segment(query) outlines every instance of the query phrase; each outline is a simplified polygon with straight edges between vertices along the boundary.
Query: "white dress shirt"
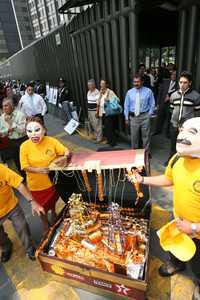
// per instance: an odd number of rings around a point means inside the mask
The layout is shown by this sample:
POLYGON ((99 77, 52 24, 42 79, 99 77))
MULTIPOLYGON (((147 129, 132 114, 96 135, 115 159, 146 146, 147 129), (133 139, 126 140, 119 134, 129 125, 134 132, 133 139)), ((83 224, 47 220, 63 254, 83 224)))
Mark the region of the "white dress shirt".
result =
POLYGON ((28 95, 28 93, 25 93, 21 98, 18 105, 19 109, 27 116, 29 117, 32 116, 39 114, 41 114, 43 117, 47 111, 47 107, 45 102, 43 98, 40 95, 33 93, 33 95, 28 95))

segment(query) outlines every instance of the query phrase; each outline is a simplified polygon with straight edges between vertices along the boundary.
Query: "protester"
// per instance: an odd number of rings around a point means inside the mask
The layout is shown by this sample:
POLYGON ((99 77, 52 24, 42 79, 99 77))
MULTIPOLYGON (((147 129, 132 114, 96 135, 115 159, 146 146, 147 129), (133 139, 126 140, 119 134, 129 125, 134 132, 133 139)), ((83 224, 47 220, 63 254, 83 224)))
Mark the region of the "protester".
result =
POLYGON ((171 126, 170 132, 171 144, 170 154, 169 157, 171 157, 175 152, 176 154, 176 141, 178 133, 179 125, 180 121, 183 119, 187 120, 196 116, 199 116, 200 110, 200 94, 192 88, 192 78, 191 74, 186 71, 185 71, 180 74, 179 79, 179 89, 173 93, 172 94, 170 98, 170 108, 172 109, 171 126))
POLYGON ((70 102, 72 102, 72 98, 71 93, 69 88, 66 84, 66 82, 64 79, 60 78, 58 83, 59 85, 58 96, 57 101, 57 105, 61 104, 60 105, 62 106, 62 109, 64 117, 64 124, 62 125, 65 125, 71 120, 72 116, 72 111, 71 107, 70 102))
MULTIPOLYGON (((182 125, 177 139, 176 146, 177 154, 171 158, 164 174, 162 175, 151 177, 143 177, 138 174, 136 176, 137 182, 147 185, 158 186, 173 186, 174 195, 173 196, 173 204, 174 206, 173 211, 177 229, 191 237, 196 245, 196 252, 190 262, 193 271, 196 277, 197 285, 193 296, 193 300, 197 300, 200 299, 200 200, 200 154, 200 117, 196 118, 192 118, 188 120, 182 125)), ((185 263, 179 260, 173 255, 170 252, 170 258, 168 262, 164 264, 158 269, 161 276, 170 276, 185 269, 185 263)))
POLYGON ((6 262, 10 259, 12 252, 12 243, 7 234, 4 230, 3 224, 6 220, 10 220, 22 243, 25 249, 27 255, 29 259, 34 260, 35 258, 35 251, 30 234, 30 230, 25 218, 23 211, 20 206, 14 192, 12 188, 17 189, 31 204, 33 213, 36 212, 39 216, 45 212, 42 207, 36 203, 34 199, 30 193, 22 183, 23 178, 13 171, 6 167, 2 164, 0 164, 0 220, 0 238, 1 258, 1 262, 6 262))
MULTIPOLYGON (((0 117, 0 136, 3 137, 7 137, 8 139, 8 145, 7 149, 4 149, 2 156, 3 161, 7 161, 5 160, 8 159, 12 158, 14 161, 19 172, 21 171, 20 165, 19 154, 20 145, 27 139, 25 130, 26 118, 24 114, 19 110, 15 108, 13 103, 12 98, 4 98, 2 103, 3 113, 0 117)), ((25 178, 25 174, 22 171, 21 175, 25 178)))
POLYGON ((133 82, 134 87, 128 91, 125 98, 124 109, 125 121, 127 127, 130 121, 131 143, 131 147, 135 149, 139 149, 140 131, 141 129, 141 136, 144 148, 148 151, 150 151, 150 118, 154 111, 155 107, 155 102, 154 97, 152 91, 148 88, 143 86, 143 77, 137 73, 134 77, 133 82))
POLYGON ((97 115, 96 113, 97 118, 100 118, 99 123, 99 142, 100 142, 103 136, 102 125, 102 121, 104 124, 105 134, 108 144, 112 146, 112 147, 116 145, 117 136, 116 135, 117 122, 118 120, 116 115, 106 115, 105 111, 105 107, 106 101, 112 101, 113 96, 119 103, 120 100, 112 90, 108 88, 108 81, 104 79, 103 78, 100 82, 100 94, 99 98, 97 102, 97 115))
POLYGON ((32 117, 28 119, 26 126, 26 130, 29 140, 25 141, 21 146, 20 151, 20 156, 21 168, 26 172, 27 176, 27 185, 32 195, 37 202, 44 208, 45 214, 41 215, 41 219, 43 224, 44 232, 48 230, 49 225, 47 216, 47 212, 51 209, 52 217, 52 221, 55 221, 56 216, 55 207, 56 202, 59 196, 57 192, 48 175, 49 171, 49 164, 58 156, 63 156, 62 158, 57 160, 56 164, 67 164, 68 154, 69 156, 69 150, 53 137, 45 136, 46 130, 43 123, 39 117, 32 117))
POLYGON ((36 116, 41 118, 42 121, 44 121, 43 117, 47 111, 47 107, 45 102, 43 98, 39 95, 35 93, 34 92, 34 87, 33 83, 28 83, 27 86, 25 94, 21 98, 18 106, 20 110, 24 113, 26 117, 36 116))
POLYGON ((97 102, 99 98, 100 94, 98 88, 97 90, 96 85, 94 79, 90 79, 89 81, 88 79, 88 88, 87 97, 88 111, 88 115, 89 125, 92 129, 94 132, 97 143, 101 141, 102 139, 101 133, 101 129, 100 118, 96 118, 97 106, 97 102))

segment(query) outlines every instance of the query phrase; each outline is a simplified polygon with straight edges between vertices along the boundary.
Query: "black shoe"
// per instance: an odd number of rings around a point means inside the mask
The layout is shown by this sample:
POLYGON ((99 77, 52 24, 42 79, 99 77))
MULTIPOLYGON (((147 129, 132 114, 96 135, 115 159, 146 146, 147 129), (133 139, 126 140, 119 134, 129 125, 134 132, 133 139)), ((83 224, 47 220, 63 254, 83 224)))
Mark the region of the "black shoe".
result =
POLYGON ((196 285, 194 289, 193 296, 192 295, 192 300, 200 300, 200 286, 198 285, 196 285))
POLYGON ((165 263, 166 264, 161 265, 159 269, 158 270, 159 274, 163 277, 168 277, 173 275, 184 270, 185 270, 185 265, 184 263, 176 266, 173 264, 171 264, 173 263, 169 261, 165 263))
POLYGON ((35 254, 36 250, 34 246, 31 246, 26 252, 27 257, 31 260, 33 261, 36 260, 35 254))
POLYGON ((1 262, 5 263, 6 262, 9 260, 12 254, 12 243, 13 242, 9 241, 9 249, 8 250, 4 252, 5 251, 2 251, 1 258, 1 262))

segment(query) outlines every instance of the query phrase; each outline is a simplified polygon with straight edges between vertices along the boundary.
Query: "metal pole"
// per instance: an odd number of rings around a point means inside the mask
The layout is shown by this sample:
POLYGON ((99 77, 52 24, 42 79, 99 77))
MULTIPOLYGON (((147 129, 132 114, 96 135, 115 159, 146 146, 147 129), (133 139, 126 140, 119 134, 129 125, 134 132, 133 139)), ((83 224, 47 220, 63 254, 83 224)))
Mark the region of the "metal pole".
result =
POLYGON ((187 51, 187 70, 191 72, 192 72, 194 59, 195 45, 196 34, 197 22, 197 16, 198 12, 197 9, 197 5, 193 5, 190 7, 189 16, 189 29, 187 41, 188 46, 187 51))
POLYGON ((11 4, 13 9, 13 12, 16 24, 17 30, 18 33, 21 46, 22 50, 24 47, 23 42, 19 26, 18 20, 15 9, 14 1, 12 0, 11 0, 11 4))
POLYGON ((196 73, 194 85, 197 90, 200 90, 200 21, 198 21, 198 34, 196 43, 196 47, 197 51, 196 54, 196 65, 195 63, 196 69, 196 73))
POLYGON ((187 13, 185 9, 182 9, 179 13, 179 35, 178 33, 179 39, 177 47, 177 73, 178 77, 183 68, 184 60, 185 38, 184 40, 185 35, 186 25, 187 13))
POLYGON ((136 73, 138 66, 138 23, 137 16, 136 12, 130 12, 129 17, 129 22, 130 46, 131 65, 131 69, 132 77, 134 73, 136 73))

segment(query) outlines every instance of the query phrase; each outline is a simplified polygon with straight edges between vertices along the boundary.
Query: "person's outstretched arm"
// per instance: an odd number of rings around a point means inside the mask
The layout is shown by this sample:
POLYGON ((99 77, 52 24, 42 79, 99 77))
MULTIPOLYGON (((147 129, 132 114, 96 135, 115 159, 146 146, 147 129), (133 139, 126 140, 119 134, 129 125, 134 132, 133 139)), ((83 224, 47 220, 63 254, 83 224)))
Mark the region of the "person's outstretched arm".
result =
POLYGON ((146 185, 157 186, 169 186, 173 185, 173 182, 164 175, 155 176, 151 176, 147 177, 148 176, 142 176, 138 173, 136 173, 135 177, 138 183, 141 183, 146 185))

